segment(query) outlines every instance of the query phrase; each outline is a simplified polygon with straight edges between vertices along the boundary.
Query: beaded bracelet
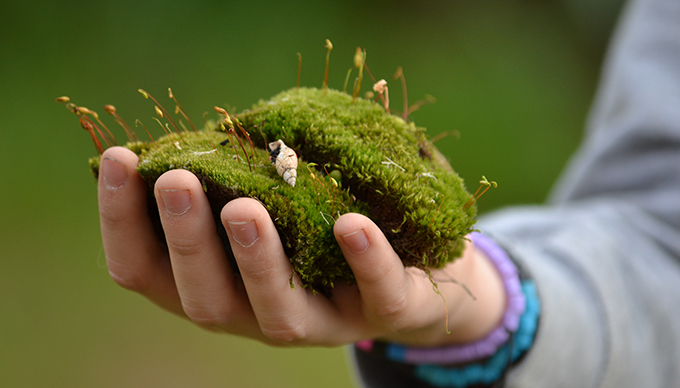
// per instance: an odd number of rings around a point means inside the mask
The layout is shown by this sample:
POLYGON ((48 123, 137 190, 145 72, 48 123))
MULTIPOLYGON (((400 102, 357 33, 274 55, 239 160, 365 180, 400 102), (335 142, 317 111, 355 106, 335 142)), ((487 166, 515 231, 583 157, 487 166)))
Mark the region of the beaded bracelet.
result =
MULTIPOLYGON (((488 257, 502 278, 503 284, 507 299, 506 308, 501 323, 482 339, 476 342, 462 345, 431 348, 406 347, 394 344, 389 345, 387 349, 387 356, 392 360, 410 364, 455 364, 473 361, 488 357, 496 353, 501 346, 507 342, 511 333, 517 331, 520 317, 525 309, 525 298, 521 288, 518 269, 504 250, 497 246, 494 241, 480 233, 473 232, 470 237, 474 245, 488 257)), ((370 348, 372 344, 364 342, 356 344, 359 348, 366 349, 370 348)))
POLYGON ((509 366, 516 362, 531 348, 536 333, 540 312, 540 304, 536 287, 534 282, 530 280, 522 280, 522 288, 526 298, 526 308, 524 313, 521 317, 517 332, 513 333, 508 343, 502 346, 497 352, 487 359, 457 367, 448 367, 439 365, 425 364, 415 366, 411 374, 418 379, 436 387, 461 388, 477 385, 489 386, 503 378, 509 366))
MULTIPOLYGON (((463 387, 474 384, 488 384, 501 378, 509 365, 519 359, 532 345, 535 335, 540 314, 540 302, 534 281, 527 278, 526 273, 515 265, 507 253, 490 238, 479 233, 469 235, 477 249, 485 253, 502 278, 507 300, 506 308, 501 323, 484 338, 476 342, 462 345, 430 348, 407 347, 395 344, 380 344, 378 353, 383 353, 386 359, 404 365, 412 365, 414 376, 435 386, 444 387, 463 387), (465 364, 460 367, 445 367, 454 364, 465 364)), ((371 353, 375 345, 374 341, 364 341, 354 345, 359 349, 371 353)))

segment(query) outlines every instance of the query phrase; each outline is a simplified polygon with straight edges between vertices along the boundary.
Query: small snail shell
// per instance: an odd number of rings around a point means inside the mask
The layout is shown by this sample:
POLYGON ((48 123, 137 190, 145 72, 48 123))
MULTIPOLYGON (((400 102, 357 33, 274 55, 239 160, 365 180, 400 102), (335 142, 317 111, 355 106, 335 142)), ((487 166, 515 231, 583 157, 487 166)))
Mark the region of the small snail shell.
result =
POLYGON ((275 167, 278 173, 284 180, 287 183, 294 187, 296 182, 297 174, 298 158, 294 150, 285 145, 283 141, 279 139, 277 141, 269 143, 268 146, 270 153, 270 161, 275 167))

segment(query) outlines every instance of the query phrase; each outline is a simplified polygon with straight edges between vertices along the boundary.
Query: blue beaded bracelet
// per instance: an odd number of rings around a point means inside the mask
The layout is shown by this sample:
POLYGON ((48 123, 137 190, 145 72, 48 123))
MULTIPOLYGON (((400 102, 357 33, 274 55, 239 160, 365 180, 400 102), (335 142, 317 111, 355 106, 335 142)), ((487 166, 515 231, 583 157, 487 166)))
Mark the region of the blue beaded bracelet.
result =
POLYGON ((522 284, 522 290, 526 298, 526 308, 520 319, 519 327, 512 337, 511 341, 503 346, 499 351, 485 361, 453 368, 429 364, 417 365, 413 373, 415 377, 437 387, 463 388, 475 384, 490 384, 500 379, 509 365, 518 360, 532 345, 537 328, 538 319, 540 315, 540 304, 535 283, 530 280, 524 280, 522 284))

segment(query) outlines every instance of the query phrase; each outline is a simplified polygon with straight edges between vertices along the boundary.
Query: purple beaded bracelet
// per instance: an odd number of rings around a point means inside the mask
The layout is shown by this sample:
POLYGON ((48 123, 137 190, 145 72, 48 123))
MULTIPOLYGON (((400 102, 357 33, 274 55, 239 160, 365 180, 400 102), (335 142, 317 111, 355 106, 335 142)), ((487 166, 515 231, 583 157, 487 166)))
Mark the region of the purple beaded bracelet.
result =
MULTIPOLYGON (((506 252, 495 243, 492 239, 474 231, 469 236, 476 248, 483 252, 490 260, 502 278, 507 300, 501 323, 482 339, 473 343, 451 346, 431 348, 406 347, 394 344, 389 344, 387 350, 388 357, 396 361, 411 364, 455 364, 468 362, 486 358, 496 353, 500 347, 508 341, 511 333, 517 331, 520 319, 525 309, 526 300, 521 288, 519 271, 506 252)), ((372 341, 364 341, 354 345, 361 349, 369 352, 373 345, 372 341)))

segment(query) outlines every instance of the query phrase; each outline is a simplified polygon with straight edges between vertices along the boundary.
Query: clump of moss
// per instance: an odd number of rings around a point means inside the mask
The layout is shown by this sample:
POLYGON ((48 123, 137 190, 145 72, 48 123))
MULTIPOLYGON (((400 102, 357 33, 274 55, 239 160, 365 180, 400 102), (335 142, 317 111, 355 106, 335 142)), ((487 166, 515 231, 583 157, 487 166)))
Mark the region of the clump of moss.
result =
MULTIPOLYGON (((472 230, 475 214, 474 198, 465 190, 463 182, 444 160, 426 136, 424 129, 388 113, 379 105, 330 89, 296 88, 281 93, 233 117, 244 129, 257 147, 252 151, 244 138, 237 138, 238 131, 227 134, 220 125, 195 132, 182 132, 182 140, 175 133, 150 143, 134 142, 126 145, 140 156, 139 173, 149 184, 151 214, 158 218, 152 191, 156 179, 167 170, 182 168, 193 172, 202 182, 226 249, 231 256, 231 250, 219 217, 222 207, 237 196, 258 198, 268 210, 278 230, 286 252, 303 285, 318 288, 331 286, 338 281, 354 282, 354 277, 333 236, 333 223, 342 213, 357 212, 366 215, 376 222, 406 266, 413 266, 423 269, 440 268, 461 255, 464 237, 472 230), (298 175, 295 188, 285 183, 268 160, 267 143, 282 139, 299 157, 298 175)), ((90 162, 92 170, 97 173, 100 159, 94 157, 90 162)))

